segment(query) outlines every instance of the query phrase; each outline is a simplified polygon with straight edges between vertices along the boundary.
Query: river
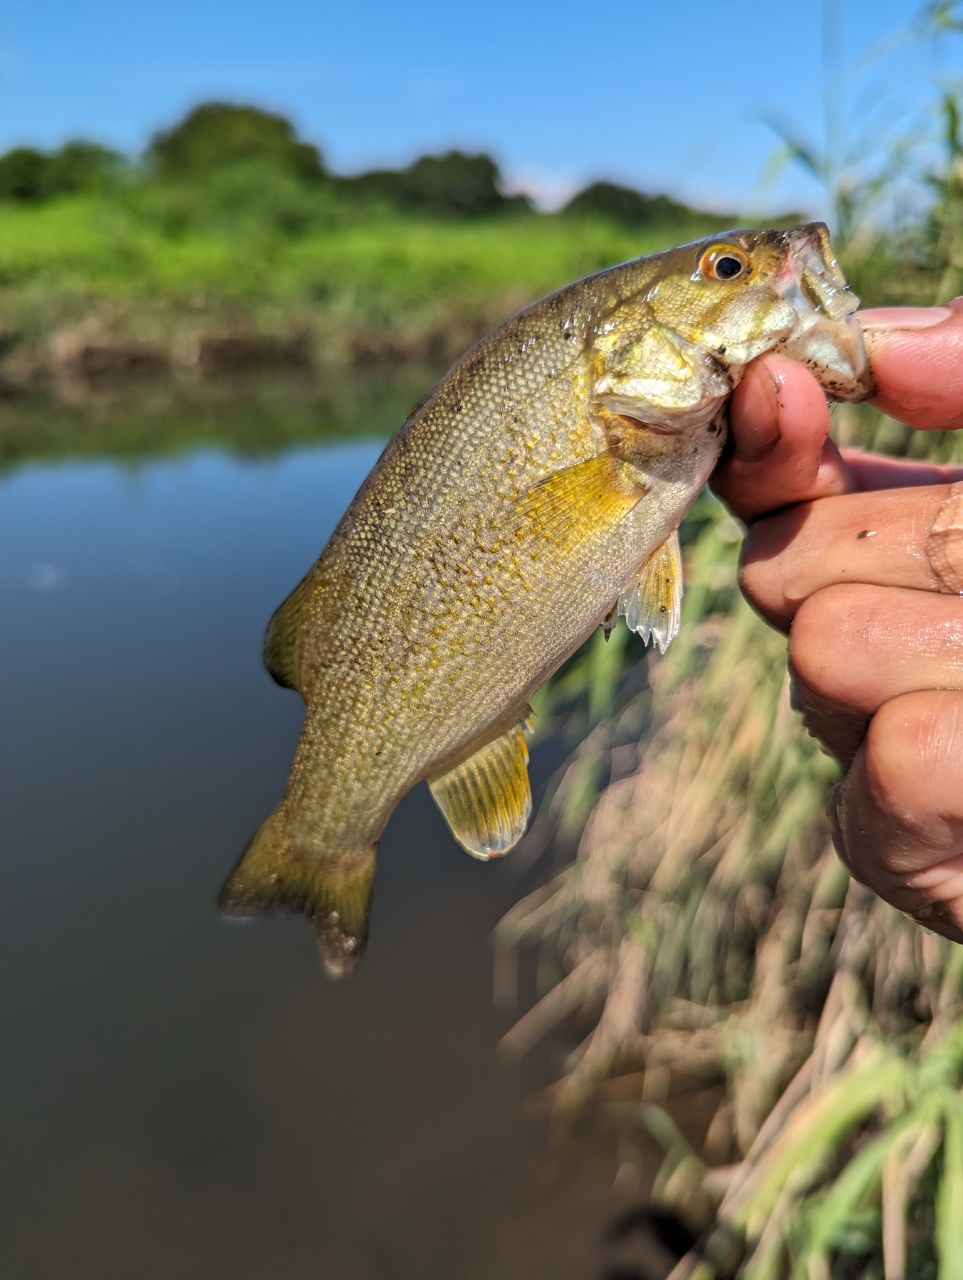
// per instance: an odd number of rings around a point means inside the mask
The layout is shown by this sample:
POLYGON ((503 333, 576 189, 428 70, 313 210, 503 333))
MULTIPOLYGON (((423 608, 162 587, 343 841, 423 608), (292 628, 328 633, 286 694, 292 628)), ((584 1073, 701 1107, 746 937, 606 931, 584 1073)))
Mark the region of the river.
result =
MULTIPOLYGON (((228 923, 216 910, 216 892, 246 841, 280 797, 302 718, 299 698, 274 686, 260 666, 260 641, 268 615, 311 564, 381 448, 388 418, 413 388, 396 384, 349 399, 333 428, 317 402, 318 432, 288 430, 284 397, 259 407, 241 442, 212 435, 208 409, 178 402, 178 431, 135 430, 137 397, 117 408, 70 409, 88 431, 55 430, 55 444, 9 450, 0 481, 0 867, 0 1271, 19 1280, 280 1280, 335 1276, 343 1280, 583 1280, 603 1274, 600 1248, 614 1166, 610 1139, 588 1143, 558 1174, 549 1169, 546 1124, 533 1100, 560 1064, 549 1054, 521 1068, 499 1066, 495 1044, 509 1023, 493 1011, 491 930, 536 872, 474 862, 456 848, 423 786, 401 803, 381 843, 370 943, 361 969, 339 985, 323 978, 308 930, 300 919, 228 923)), ((31 421, 46 422, 42 401, 30 402, 31 421)), ((235 402, 251 419, 252 394, 235 402)))

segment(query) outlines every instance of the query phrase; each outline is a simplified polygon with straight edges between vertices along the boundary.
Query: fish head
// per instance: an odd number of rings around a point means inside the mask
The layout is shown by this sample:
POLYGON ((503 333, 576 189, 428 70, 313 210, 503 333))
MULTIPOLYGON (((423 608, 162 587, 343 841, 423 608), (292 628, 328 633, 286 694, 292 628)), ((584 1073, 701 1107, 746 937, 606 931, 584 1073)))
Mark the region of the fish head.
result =
POLYGON ((750 360, 775 349, 805 364, 832 398, 857 402, 873 393, 869 367, 855 314, 858 304, 833 255, 828 230, 823 223, 811 223, 793 230, 744 230, 725 233, 640 261, 637 286, 618 301, 595 326, 593 397, 611 412, 686 433, 702 431, 712 422, 750 360))

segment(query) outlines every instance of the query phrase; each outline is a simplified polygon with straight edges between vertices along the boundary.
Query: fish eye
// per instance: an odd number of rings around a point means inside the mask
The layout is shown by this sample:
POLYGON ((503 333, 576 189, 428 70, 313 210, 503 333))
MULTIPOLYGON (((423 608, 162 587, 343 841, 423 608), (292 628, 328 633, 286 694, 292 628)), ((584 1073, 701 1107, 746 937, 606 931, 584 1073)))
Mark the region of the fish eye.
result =
POLYGON ((739 248, 727 245, 716 245, 705 251, 700 259, 699 270, 704 277, 721 281, 731 281, 749 272, 749 260, 747 254, 739 248))

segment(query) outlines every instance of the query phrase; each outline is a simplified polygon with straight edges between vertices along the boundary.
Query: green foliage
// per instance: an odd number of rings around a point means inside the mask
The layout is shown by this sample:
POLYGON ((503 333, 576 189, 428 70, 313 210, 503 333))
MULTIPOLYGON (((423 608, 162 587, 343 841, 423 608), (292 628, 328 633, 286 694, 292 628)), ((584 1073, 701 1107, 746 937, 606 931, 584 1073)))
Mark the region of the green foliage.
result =
POLYGON ((607 182, 596 182, 575 195, 562 212, 568 215, 605 218, 627 227, 634 228, 668 223, 674 220, 686 220, 694 216, 691 209, 663 195, 649 196, 627 187, 607 182))
POLYGON ((471 155, 455 150, 443 155, 422 157, 404 170, 375 170, 351 179, 341 179, 341 187, 359 199, 385 201, 402 210, 431 215, 477 217, 506 211, 531 212, 530 203, 523 197, 507 197, 500 191, 500 174, 494 161, 485 154, 471 155))
POLYGON ((615 206, 595 194, 575 206, 578 215, 536 215, 526 197, 504 195, 497 166, 490 157, 456 152, 420 158, 402 171, 381 170, 347 179, 326 175, 316 148, 299 139, 290 121, 253 106, 212 102, 199 105, 174 127, 154 137, 139 168, 93 143, 71 143, 52 155, 21 148, 0 158, 0 379, 18 382, 46 373, 189 362, 207 339, 245 340, 250 351, 298 347, 302 363, 340 363, 389 359, 450 360, 510 312, 572 279, 719 228, 724 219, 620 188, 615 206))
MULTIPOLYGON (((590 1000, 596 1021, 555 1094, 560 1123, 605 1091, 608 1078, 622 1076, 643 1101, 603 1105, 629 1168, 644 1161, 631 1134, 643 1126, 667 1148, 653 1196, 705 1235, 680 1267, 676 1280, 799 1280, 883 1276, 955 1280, 963 1249, 963 1030, 963 950, 924 932, 850 879, 832 851, 823 808, 838 771, 803 731, 790 707, 784 641, 751 612, 734 589, 739 527, 717 504, 703 500, 687 542, 683 629, 664 658, 650 657, 648 685, 628 670, 612 695, 612 672, 595 673, 596 639, 582 658, 583 706, 608 695, 609 705, 561 772, 549 801, 549 821, 565 840, 582 833, 577 862, 513 909, 498 928, 502 969, 522 940, 563 957, 563 981, 547 990, 505 1037, 504 1049, 515 1057, 561 1019, 590 1000), (685 1115, 700 1092, 714 1096, 713 1155, 701 1154, 682 1141, 670 1118, 685 1115), (648 1099, 679 1098, 660 1112, 648 1099)), ((576 662, 553 700, 573 697, 576 662)))
POLYGON ((46 192, 46 182, 48 159, 43 153, 34 149, 24 147, 13 149, 0 157, 0 193, 4 198, 22 200, 41 198, 46 192))
POLYGON ((55 152, 45 153, 28 147, 16 148, 0 156, 0 199, 23 201, 38 201, 60 195, 101 190, 109 187, 119 179, 126 166, 124 158, 115 152, 91 142, 76 140, 68 143, 55 152))
POLYGON ((222 169, 201 186, 176 182, 135 185, 104 196, 73 196, 38 205, 0 203, 0 330, 6 350, 2 366, 8 378, 21 378, 81 340, 100 345, 146 344, 161 362, 178 362, 187 337, 206 334, 303 335, 312 363, 393 358, 451 360, 511 311, 579 276, 715 228, 719 221, 710 218, 631 231, 602 220, 575 221, 557 216, 445 218, 400 213, 378 204, 360 207, 325 183, 312 188, 287 174, 266 182, 255 161, 222 169))
POLYGON ((155 135, 147 150, 147 163, 160 180, 202 181, 221 166, 257 160, 307 181, 319 181, 324 175, 320 153, 314 145, 299 140, 290 121, 281 116, 247 105, 210 102, 198 106, 173 128, 155 135))

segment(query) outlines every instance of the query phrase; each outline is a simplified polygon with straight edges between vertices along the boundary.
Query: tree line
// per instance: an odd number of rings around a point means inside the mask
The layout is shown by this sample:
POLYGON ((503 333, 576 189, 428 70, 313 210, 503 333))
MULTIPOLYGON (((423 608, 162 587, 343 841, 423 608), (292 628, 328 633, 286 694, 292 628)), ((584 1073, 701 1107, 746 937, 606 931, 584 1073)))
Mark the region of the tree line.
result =
MULTIPOLYGON (((71 194, 104 193, 131 186, 201 186, 228 169, 261 169, 308 188, 325 188, 357 203, 386 205, 406 212, 464 218, 504 214, 529 215, 535 213, 527 196, 505 194, 497 163, 488 155, 453 150, 441 155, 424 155, 403 169, 376 169, 352 177, 330 173, 318 147, 300 138, 288 119, 251 105, 211 102, 197 106, 172 128, 154 134, 142 156, 135 159, 87 140, 74 140, 51 152, 20 146, 0 155, 0 200, 29 204, 71 194)), ((694 211, 664 195, 648 195, 626 186, 600 181, 577 193, 561 211, 567 215, 603 217, 631 228, 691 216, 694 211)))

